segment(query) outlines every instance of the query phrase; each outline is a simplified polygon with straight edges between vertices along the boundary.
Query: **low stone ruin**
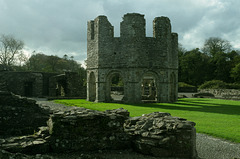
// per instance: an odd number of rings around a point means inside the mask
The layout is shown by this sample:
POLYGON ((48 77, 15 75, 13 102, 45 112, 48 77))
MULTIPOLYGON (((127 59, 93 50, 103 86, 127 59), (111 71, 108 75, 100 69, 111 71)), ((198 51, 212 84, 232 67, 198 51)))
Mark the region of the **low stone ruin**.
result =
POLYGON ((150 114, 146 114, 140 117, 129 118, 124 124, 125 132, 131 136, 133 140, 132 141, 135 149, 139 152, 144 154, 151 155, 159 157, 164 157, 187 158, 193 158, 197 156, 196 151, 196 131, 194 127, 195 123, 194 122, 186 121, 186 119, 181 118, 173 117, 168 113, 155 112, 150 114))
POLYGON ((234 89, 201 89, 200 88, 199 93, 209 93, 214 95, 216 97, 214 98, 225 99, 236 100, 240 100, 240 90, 234 89))
POLYGON ((27 159, 41 158, 45 159, 52 158, 44 154, 54 153, 79 152, 89 152, 117 150, 132 150, 142 154, 154 156, 161 158, 180 158, 182 159, 197 158, 196 147, 196 138, 195 123, 186 120, 181 118, 172 117, 169 113, 165 113, 157 112, 144 115, 140 117, 129 117, 129 112, 123 109, 109 110, 103 112, 75 107, 65 111, 54 111, 44 106, 36 105, 32 100, 28 103, 26 98, 23 99, 12 94, 0 92, 0 101, 6 100, 0 103, 0 110, 8 111, 4 108, 10 109, 13 117, 10 118, 10 115, 5 116, 1 111, 0 126, 3 129, 3 125, 8 127, 13 126, 7 137, 1 130, 0 139, 0 158, 4 157, 7 159, 16 156, 22 156, 27 159), (28 120, 25 124, 32 124, 32 127, 22 124, 14 126, 12 124, 18 122, 19 118, 15 118, 14 110, 22 115, 27 112, 27 108, 34 112, 34 108, 40 114, 25 116, 28 120), (30 134, 24 131, 20 134, 16 134, 17 130, 21 130, 26 127, 31 128, 32 132, 30 134), (32 123, 42 115, 43 124, 32 123), (34 126, 41 126, 37 133, 34 126), (46 111, 48 111, 48 118, 46 118, 46 111), (7 123, 5 118, 9 118, 7 123), (23 102, 16 103, 18 100, 23 102), (20 109, 25 110, 20 112, 20 109))
POLYGON ((123 126, 125 121, 129 116, 129 112, 123 109, 112 110, 103 112, 80 108, 81 109, 70 110, 72 111, 59 112, 52 115, 48 122, 49 127, 51 136, 50 138, 51 148, 54 152, 71 151, 90 151, 112 149, 121 149, 130 148, 131 143, 130 136, 124 132, 123 126))
POLYGON ((39 127, 46 125, 46 122, 49 118, 49 112, 41 108, 37 105, 35 100, 32 100, 15 95, 9 92, 4 92, 0 91, 0 128, 1 126, 0 133, 0 138, 3 136, 19 136, 33 134, 35 130, 35 132, 39 131, 39 127))
POLYGON ((26 72, 6 71, 0 71, 0 90, 9 91, 22 96, 31 97, 73 97, 82 98, 86 97, 86 89, 84 85, 83 87, 83 77, 78 74, 79 73, 73 72, 66 72, 63 74, 52 73, 40 72, 26 72))

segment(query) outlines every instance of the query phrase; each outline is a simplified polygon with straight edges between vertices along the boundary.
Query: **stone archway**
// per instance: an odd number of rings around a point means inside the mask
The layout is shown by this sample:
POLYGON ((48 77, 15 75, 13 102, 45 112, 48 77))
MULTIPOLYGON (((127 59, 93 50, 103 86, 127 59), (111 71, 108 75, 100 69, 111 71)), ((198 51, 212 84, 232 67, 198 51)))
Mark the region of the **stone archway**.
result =
POLYGON ((124 97, 124 81, 123 77, 120 72, 112 72, 108 75, 107 80, 107 87, 106 91, 107 101, 115 102, 119 102, 123 101, 124 97))
POLYGON ((145 102, 157 102, 158 100, 158 95, 157 97, 158 92, 156 91, 158 91, 157 86, 157 77, 155 73, 151 72, 146 72, 148 73, 144 73, 144 76, 143 74, 141 83, 142 93, 142 101, 145 102))
POLYGON ((89 101, 95 101, 96 99, 96 78, 94 72, 91 72, 89 76, 88 89, 89 93, 88 91, 89 95, 89 101))

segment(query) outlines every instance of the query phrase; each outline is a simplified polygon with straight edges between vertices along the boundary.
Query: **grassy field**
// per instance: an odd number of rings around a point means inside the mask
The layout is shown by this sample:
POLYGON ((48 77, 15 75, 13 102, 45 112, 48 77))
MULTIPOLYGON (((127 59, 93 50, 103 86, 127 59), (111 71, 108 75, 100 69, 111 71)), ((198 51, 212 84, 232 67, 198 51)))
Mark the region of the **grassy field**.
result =
POLYGON ((130 112, 130 116, 140 116, 143 114, 147 114, 153 112, 167 112, 172 114, 170 115, 184 118, 190 121, 195 121, 196 125, 197 132, 202 133, 208 134, 213 136, 223 138, 235 142, 240 143, 240 101, 221 100, 217 99, 195 98, 182 98, 184 99, 179 99, 179 101, 175 103, 164 103, 128 104, 106 103, 95 103, 77 99, 73 100, 56 100, 56 102, 66 104, 71 106, 75 106, 102 111, 109 109, 113 109, 122 108, 126 109, 130 112))

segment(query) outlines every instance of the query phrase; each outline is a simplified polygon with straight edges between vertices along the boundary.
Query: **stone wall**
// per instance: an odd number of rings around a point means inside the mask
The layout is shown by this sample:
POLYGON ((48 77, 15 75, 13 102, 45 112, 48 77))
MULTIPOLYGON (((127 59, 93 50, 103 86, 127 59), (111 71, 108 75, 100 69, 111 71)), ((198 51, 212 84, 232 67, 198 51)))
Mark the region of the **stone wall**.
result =
POLYGON ((185 119, 172 117, 169 113, 165 113, 157 112, 144 115, 140 117, 129 118, 129 113, 123 109, 112 110, 103 112, 88 110, 82 108, 65 112, 58 112, 52 116, 48 123, 50 129, 51 139, 51 149, 56 152, 67 151, 87 151, 119 149, 127 149, 132 148, 141 153, 158 157, 189 158, 197 157, 196 146, 196 136, 195 123, 187 121, 185 119))
POLYGON ((34 96, 36 97, 43 96, 44 85, 43 84, 43 75, 42 73, 26 72, 20 72, 2 71, 4 72, 0 72, 0 83, 4 83, 5 86, 4 90, 6 90, 22 96, 34 96))
POLYGON ((102 112, 92 110, 82 109, 77 109, 69 111, 60 112, 53 114, 48 122, 48 125, 50 129, 51 138, 50 140, 51 144, 51 149, 56 152, 66 151, 89 151, 117 149, 127 149, 131 147, 131 142, 130 137, 124 132, 123 125, 125 121, 129 116, 129 113, 125 110, 122 109, 102 112))
POLYGON ((194 127, 195 123, 194 122, 186 121, 186 119, 181 118, 173 117, 168 113, 155 112, 153 113, 144 115, 140 117, 131 118, 126 121, 124 126, 127 133, 132 136, 132 141, 134 146, 137 151, 144 154, 151 155, 164 158, 164 157, 169 158, 167 157, 180 158, 193 158, 197 156, 196 147, 196 131, 194 127))
POLYGON ((76 72, 64 72, 66 73, 54 76, 52 76, 49 80, 49 96, 54 97, 78 97, 85 98, 86 96, 86 89, 83 85, 81 78, 76 72))
POLYGON ((36 101, 25 98, 20 97, 8 92, 1 92, 0 90, 0 128, 1 126, 0 132, 0 136, 16 136, 34 134, 34 131, 35 132, 39 131, 38 127, 45 125, 46 125, 46 122, 49 118, 49 112, 47 112, 39 107, 36 103, 36 101))
POLYGON ((0 90, 13 92, 15 94, 27 97, 45 97, 49 96, 54 97, 60 96, 69 97, 80 97, 85 98, 86 96, 86 89, 83 85, 81 78, 77 73, 73 72, 67 72, 63 74, 50 73, 36 72, 19 72, 4 71, 0 72, 0 90))
POLYGON ((236 100, 240 100, 240 90, 234 89, 200 89, 199 91, 198 89, 199 93, 209 93, 213 94, 216 98, 231 99, 236 100))
MULTIPOLYGON (((50 108, 46 104, 37 106, 34 101, 4 92, 0 93, 1 116, 0 125, 1 129, 0 142, 0 149, 6 150, 13 153, 21 152, 21 153, 34 155, 39 154, 43 154, 52 152, 56 153, 67 152, 85 152, 115 150, 121 150, 132 149, 140 153, 153 156, 167 158, 177 158, 188 159, 197 157, 196 150, 196 138, 195 123, 187 121, 185 119, 173 117, 168 113, 157 112, 144 115, 140 117, 129 117, 129 112, 123 109, 109 110, 103 112, 75 107, 66 107, 64 111, 56 107, 50 108), (34 133, 38 126, 40 131, 34 133), (16 137, 8 137, 11 135, 16 137)), ((0 155, 10 155, 7 153, 0 153, 0 155)))

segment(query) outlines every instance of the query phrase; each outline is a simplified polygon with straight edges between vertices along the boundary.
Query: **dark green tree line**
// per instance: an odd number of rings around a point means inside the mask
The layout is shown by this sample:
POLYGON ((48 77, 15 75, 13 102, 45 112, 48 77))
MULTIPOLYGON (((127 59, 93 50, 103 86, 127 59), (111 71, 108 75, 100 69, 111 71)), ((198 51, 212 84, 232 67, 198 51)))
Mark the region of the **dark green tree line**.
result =
POLYGON ((42 53, 33 53, 33 54, 26 63, 25 68, 29 71, 49 72, 59 73, 68 72, 77 72, 79 73, 83 71, 81 70, 85 70, 80 63, 79 63, 72 58, 74 57, 68 58, 67 54, 62 57, 64 58, 61 58, 55 55, 46 55, 42 53))
POLYGON ((229 83, 240 82, 240 56, 239 52, 231 49, 232 47, 229 42, 220 38, 212 37, 207 39, 204 44, 202 49, 195 49, 187 51, 180 46, 178 51, 179 59, 179 81, 198 86, 202 84, 206 81, 216 80, 220 80, 229 83))

